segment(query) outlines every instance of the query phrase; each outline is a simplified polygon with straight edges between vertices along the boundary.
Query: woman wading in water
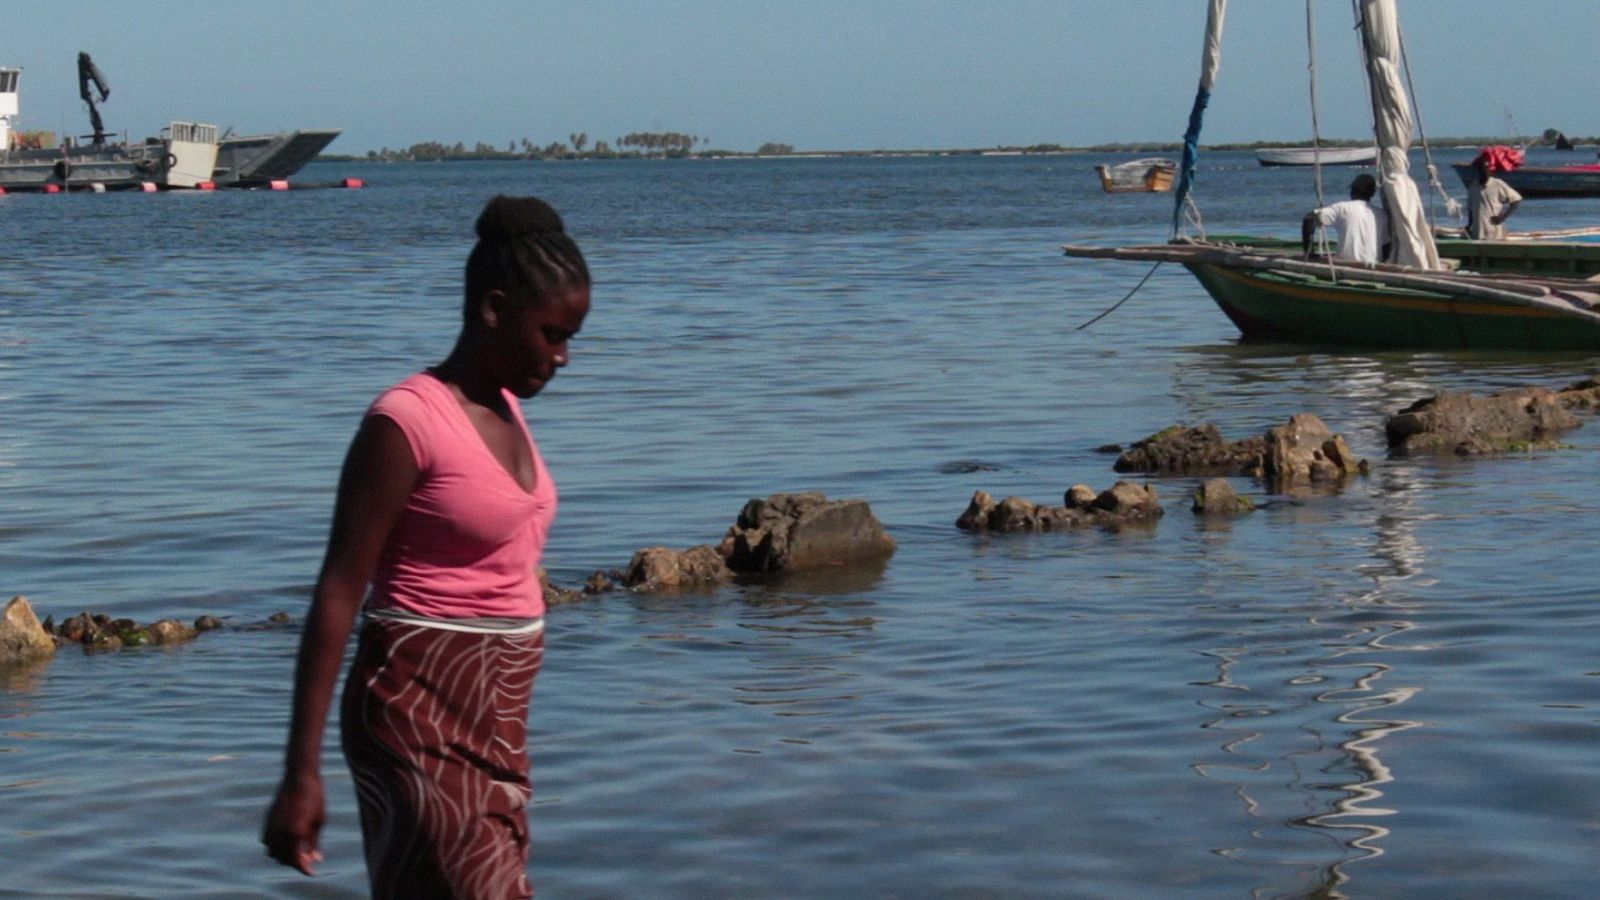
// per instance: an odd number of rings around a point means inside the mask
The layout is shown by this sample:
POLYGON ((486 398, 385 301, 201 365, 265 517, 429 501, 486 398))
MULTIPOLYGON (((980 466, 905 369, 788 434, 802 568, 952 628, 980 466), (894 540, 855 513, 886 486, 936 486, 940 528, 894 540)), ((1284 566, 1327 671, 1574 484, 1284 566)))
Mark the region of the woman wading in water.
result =
POLYGON ((556 490, 516 402, 536 395, 568 361, 568 341, 579 331, 591 303, 587 263, 555 211, 539 199, 496 197, 476 221, 478 240, 466 265, 463 327, 447 359, 386 391, 371 405, 354 438, 341 473, 327 549, 308 612, 298 658, 284 775, 266 819, 262 838, 270 857, 309 875, 320 859, 319 834, 326 815, 319 749, 348 634, 362 611, 358 648, 340 705, 342 746, 354 778, 373 897, 529 897, 527 803, 530 798, 526 736, 529 697, 542 658, 544 603, 535 571, 557 506, 556 490))

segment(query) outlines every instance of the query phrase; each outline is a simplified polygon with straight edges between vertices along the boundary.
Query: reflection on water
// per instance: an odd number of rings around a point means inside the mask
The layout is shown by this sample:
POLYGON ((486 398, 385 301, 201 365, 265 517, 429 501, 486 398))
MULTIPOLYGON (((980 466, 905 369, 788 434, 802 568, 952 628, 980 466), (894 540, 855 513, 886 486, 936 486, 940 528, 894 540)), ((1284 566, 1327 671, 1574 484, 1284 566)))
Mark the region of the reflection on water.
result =
MULTIPOLYGON (((1390 831, 1372 819, 1393 815, 1396 810, 1374 805, 1384 796, 1383 787, 1395 779, 1379 756, 1379 741, 1389 735, 1423 724, 1414 720, 1366 718, 1364 714, 1397 707, 1414 697, 1422 688, 1411 686, 1382 689, 1376 684, 1394 670, 1389 664, 1354 662, 1349 667, 1368 670, 1359 673, 1351 687, 1330 689, 1316 696, 1318 702, 1347 706, 1334 721, 1356 727, 1355 735, 1338 744, 1360 777, 1356 782, 1346 784, 1332 811, 1305 816, 1300 825, 1356 833, 1342 841, 1360 854, 1329 866, 1320 896, 1345 897, 1339 888, 1351 879, 1347 866, 1384 854, 1380 842, 1390 831)), ((1401 466, 1383 468, 1378 477, 1382 506, 1375 520, 1373 552, 1375 563, 1359 570, 1374 581, 1373 590, 1354 599, 1352 604, 1404 606, 1404 599, 1393 596, 1400 583, 1423 572, 1424 548, 1416 534, 1418 481, 1411 469, 1401 466)), ((1373 651, 1414 652, 1430 649, 1423 645, 1396 645, 1390 639, 1417 627, 1411 621, 1397 619, 1365 628, 1350 639, 1368 638, 1331 655, 1329 668, 1339 668, 1332 660, 1373 651)))
POLYGON ((863 594, 872 591, 883 578, 892 561, 892 555, 876 558, 829 565, 813 570, 787 573, 760 582, 750 596, 760 596, 764 591, 787 592, 799 595, 831 596, 863 594))
POLYGON ((1221 761, 1195 763, 1193 769, 1204 778, 1231 785, 1245 815, 1258 822, 1249 844, 1216 848, 1217 854, 1233 859, 1268 858, 1297 872, 1294 888, 1261 887, 1255 895, 1342 898, 1358 864, 1381 857, 1389 828, 1381 822, 1398 811, 1382 804, 1387 786, 1397 778, 1380 756, 1384 738, 1424 723, 1394 716, 1398 708, 1420 693, 1421 686, 1392 684, 1403 666, 1394 659, 1431 649, 1428 645, 1395 640, 1418 627, 1402 613, 1408 603, 1400 587, 1423 572, 1424 548, 1416 534, 1418 482, 1411 471, 1398 467, 1379 470, 1370 562, 1358 568, 1373 584, 1372 589, 1322 603, 1312 600, 1302 640, 1285 643, 1267 634, 1202 653, 1215 665, 1215 678, 1193 683, 1208 690, 1233 692, 1237 699, 1201 700, 1202 705, 1219 713, 1202 727, 1223 733, 1221 761), (1341 850, 1333 861, 1316 864, 1315 890, 1303 887, 1311 857, 1279 848, 1278 825, 1304 828, 1332 837, 1341 850), (1292 739, 1278 726, 1255 723, 1287 716, 1295 725, 1292 739), (1324 725, 1317 705, 1331 705, 1338 710, 1324 725), (1293 806, 1304 806, 1308 812, 1292 814, 1293 806))
MULTIPOLYGON (((34 691, 46 675, 49 666, 53 660, 49 658, 7 666, 0 664, 0 693, 25 694, 34 691)), ((26 707, 20 706, 15 710, 9 710, 0 704, 0 719, 23 715, 26 707)))
POLYGON ((1237 343, 1180 347, 1173 384, 1179 400, 1195 421, 1216 421, 1221 425, 1239 421, 1241 415, 1286 420, 1291 414, 1308 411, 1321 415, 1335 432, 1343 432, 1368 453, 1383 451, 1383 420, 1406 406, 1444 390, 1490 393, 1512 386, 1533 385, 1562 388, 1600 364, 1593 354, 1486 353, 1473 351, 1420 353, 1320 350, 1300 345, 1241 341, 1237 343))
POLYGON ((1418 525, 1428 517, 1419 507, 1424 486, 1414 467, 1401 461, 1380 468, 1374 475, 1382 504, 1374 519, 1372 561, 1358 570, 1374 582, 1370 592, 1362 597, 1363 602, 1378 604, 1389 602, 1391 593, 1402 582, 1422 574, 1426 557, 1425 548, 1418 534, 1418 525))
MULTIPOLYGON (((1384 798, 1383 787, 1395 780, 1393 774, 1380 760, 1378 742, 1387 736, 1423 724, 1417 721, 1362 719, 1360 714, 1403 704, 1421 689, 1414 687, 1379 690, 1373 685, 1392 670, 1388 666, 1374 664, 1349 688, 1332 690, 1317 696, 1316 701, 1350 707, 1335 718, 1339 723, 1356 726, 1355 734, 1337 744, 1358 774, 1356 782, 1341 785, 1345 795, 1336 801, 1331 812, 1313 814, 1299 820, 1299 824, 1339 832, 1349 830, 1353 835, 1342 839, 1346 846, 1361 854, 1330 865, 1326 882, 1327 896, 1344 897, 1337 889, 1351 879, 1347 866, 1384 854, 1379 841, 1390 833, 1387 828, 1370 820, 1395 814, 1397 810, 1372 804, 1384 798)), ((1380 640, 1376 637, 1369 647, 1378 648, 1380 640)))

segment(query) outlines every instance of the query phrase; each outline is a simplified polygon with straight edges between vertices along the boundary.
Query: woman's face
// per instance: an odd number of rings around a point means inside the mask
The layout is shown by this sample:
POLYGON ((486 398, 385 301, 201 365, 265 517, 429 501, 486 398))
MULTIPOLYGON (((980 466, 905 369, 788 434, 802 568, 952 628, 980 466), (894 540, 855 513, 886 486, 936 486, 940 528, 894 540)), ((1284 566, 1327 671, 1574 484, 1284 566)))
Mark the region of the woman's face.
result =
POLYGON ((518 398, 527 399, 539 393, 569 361, 569 342, 580 330, 590 306, 590 289, 585 285, 569 288, 542 305, 523 299, 510 301, 499 330, 503 338, 502 384, 518 398))

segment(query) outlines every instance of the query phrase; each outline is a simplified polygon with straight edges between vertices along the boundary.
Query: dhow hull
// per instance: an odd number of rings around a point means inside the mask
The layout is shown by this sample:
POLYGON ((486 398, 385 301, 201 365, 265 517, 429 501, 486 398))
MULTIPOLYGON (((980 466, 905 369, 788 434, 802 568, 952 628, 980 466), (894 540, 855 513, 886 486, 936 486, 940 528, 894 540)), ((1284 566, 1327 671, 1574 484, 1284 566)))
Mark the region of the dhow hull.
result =
POLYGON ((1567 316, 1555 311, 1486 301, 1431 291, 1404 289, 1349 279, 1336 282, 1303 275, 1244 269, 1205 263, 1185 263, 1204 288, 1245 337, 1350 346, 1432 349, 1600 351, 1600 324, 1593 319, 1567 316))

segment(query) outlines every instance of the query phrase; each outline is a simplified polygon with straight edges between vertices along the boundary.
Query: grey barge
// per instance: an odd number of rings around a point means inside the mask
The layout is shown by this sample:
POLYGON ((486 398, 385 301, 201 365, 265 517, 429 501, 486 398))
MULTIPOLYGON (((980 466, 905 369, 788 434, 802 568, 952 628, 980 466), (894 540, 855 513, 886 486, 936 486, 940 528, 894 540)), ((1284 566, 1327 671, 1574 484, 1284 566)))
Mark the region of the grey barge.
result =
POLYGON ((224 135, 220 140, 212 181, 218 186, 248 187, 268 184, 273 181, 286 179, 295 174, 340 135, 340 129, 304 129, 271 134, 244 136, 224 135))
POLYGON ((79 94, 88 107, 93 132, 75 143, 70 136, 57 142, 54 133, 18 131, 20 67, 0 67, 0 194, 9 191, 59 192, 85 190, 155 190, 175 188, 286 186, 286 180, 314 158, 341 133, 339 129, 311 129, 247 136, 218 135, 215 125, 172 121, 159 135, 142 141, 110 140, 96 105, 110 95, 105 77, 84 52, 78 55, 79 94))
POLYGON ((217 128, 209 124, 173 121, 157 136, 138 142, 108 140, 92 94, 97 87, 102 101, 109 93, 103 78, 85 53, 79 55, 80 90, 89 105, 93 130, 86 143, 74 144, 70 137, 57 144, 52 136, 17 131, 15 127, 20 108, 19 97, 20 67, 0 67, 0 189, 27 191, 193 188, 211 180, 217 157, 217 128))

